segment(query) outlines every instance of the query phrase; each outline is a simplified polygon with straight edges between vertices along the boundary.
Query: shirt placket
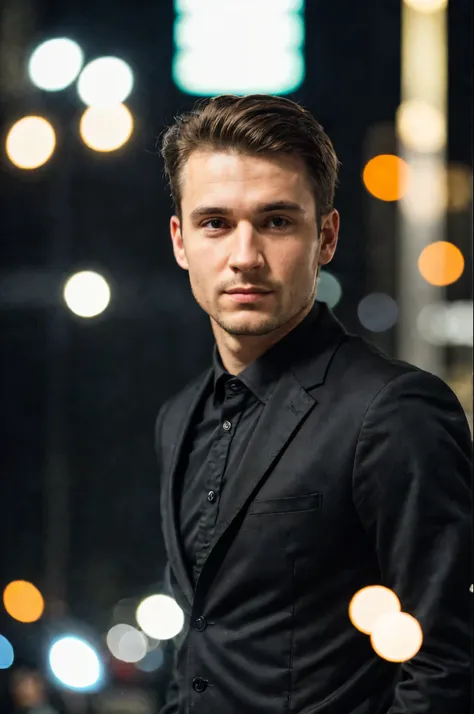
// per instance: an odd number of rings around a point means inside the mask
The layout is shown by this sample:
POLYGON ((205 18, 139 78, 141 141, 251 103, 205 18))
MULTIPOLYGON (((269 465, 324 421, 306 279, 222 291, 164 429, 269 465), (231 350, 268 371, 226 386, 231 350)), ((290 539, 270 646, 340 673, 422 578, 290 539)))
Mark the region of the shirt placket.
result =
POLYGON ((195 575, 197 579, 208 553, 209 548, 215 529, 219 513, 219 505, 223 484, 225 471, 231 445, 244 409, 247 394, 246 390, 241 389, 235 390, 235 381, 225 385, 225 395, 222 406, 220 424, 218 432, 210 451, 208 467, 208 476, 206 480, 201 516, 198 529, 197 538, 195 575))

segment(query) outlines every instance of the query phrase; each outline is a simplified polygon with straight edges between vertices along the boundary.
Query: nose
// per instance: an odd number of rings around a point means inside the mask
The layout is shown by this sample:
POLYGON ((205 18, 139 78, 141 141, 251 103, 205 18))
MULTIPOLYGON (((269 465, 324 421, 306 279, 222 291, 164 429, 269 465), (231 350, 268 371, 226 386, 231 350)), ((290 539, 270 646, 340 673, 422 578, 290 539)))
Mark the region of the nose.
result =
POLYGON ((232 235, 231 246, 231 253, 229 259, 229 266, 234 269, 244 272, 263 267, 264 263, 264 259, 258 234, 249 222, 244 221, 239 223, 232 235))

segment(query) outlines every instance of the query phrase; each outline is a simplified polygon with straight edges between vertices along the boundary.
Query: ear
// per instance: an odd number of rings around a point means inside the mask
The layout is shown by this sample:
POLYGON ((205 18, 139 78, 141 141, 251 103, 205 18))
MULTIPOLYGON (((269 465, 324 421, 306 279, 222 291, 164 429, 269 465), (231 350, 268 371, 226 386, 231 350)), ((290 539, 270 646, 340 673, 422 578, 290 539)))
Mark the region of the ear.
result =
POLYGON ((170 230, 174 254, 176 261, 181 268, 188 270, 188 264, 181 232, 181 227, 180 220, 177 215, 173 215, 170 220, 170 230))
POLYGON ((340 218, 338 211, 334 209, 329 213, 322 217, 322 223, 320 236, 321 244, 319 258, 319 265, 326 265, 333 259, 336 249, 338 241, 340 218))

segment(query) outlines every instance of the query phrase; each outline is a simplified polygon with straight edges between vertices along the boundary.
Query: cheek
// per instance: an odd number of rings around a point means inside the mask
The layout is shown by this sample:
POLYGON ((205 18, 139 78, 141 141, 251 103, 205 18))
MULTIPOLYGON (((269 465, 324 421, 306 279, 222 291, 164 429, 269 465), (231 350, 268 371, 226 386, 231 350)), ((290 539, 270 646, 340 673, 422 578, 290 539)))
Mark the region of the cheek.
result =
POLYGON ((279 263, 281 267, 282 272, 287 275, 298 275, 302 278, 305 274, 311 276, 317 265, 319 251, 316 245, 312 246, 297 244, 292 251, 283 251, 279 259, 279 263))
POLYGON ((202 293, 202 292, 211 290, 212 286, 213 265, 211 256, 202 253, 198 254, 192 252, 187 254, 188 264, 188 269, 189 277, 192 287, 202 293))

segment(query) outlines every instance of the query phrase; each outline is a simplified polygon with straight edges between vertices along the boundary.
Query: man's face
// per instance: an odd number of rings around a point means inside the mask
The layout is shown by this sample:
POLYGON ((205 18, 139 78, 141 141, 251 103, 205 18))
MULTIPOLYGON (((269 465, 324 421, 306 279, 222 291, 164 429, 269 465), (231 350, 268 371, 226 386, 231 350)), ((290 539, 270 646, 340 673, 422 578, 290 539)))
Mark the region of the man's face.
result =
POLYGON ((339 219, 336 210, 323 219, 324 228, 320 238, 318 234, 315 199, 302 160, 288 155, 266 158, 226 152, 195 151, 183 169, 182 182, 181 223, 177 216, 171 218, 171 233, 175 257, 179 265, 188 271, 192 291, 197 302, 210 317, 214 328, 218 326, 231 335, 252 336, 265 335, 282 326, 306 307, 314 298, 318 265, 331 261, 336 248, 339 219), (249 302, 240 301, 226 292, 235 288, 251 286, 271 291, 249 302))

